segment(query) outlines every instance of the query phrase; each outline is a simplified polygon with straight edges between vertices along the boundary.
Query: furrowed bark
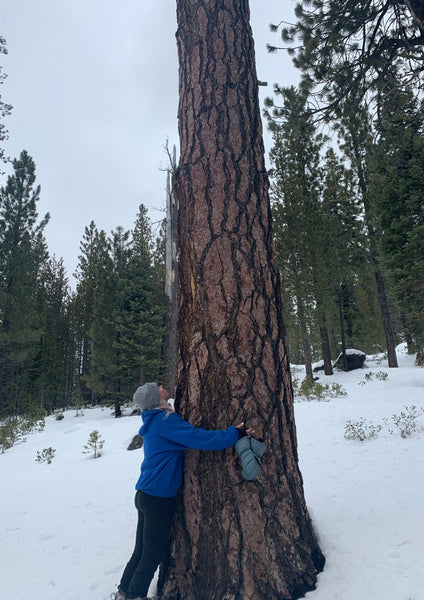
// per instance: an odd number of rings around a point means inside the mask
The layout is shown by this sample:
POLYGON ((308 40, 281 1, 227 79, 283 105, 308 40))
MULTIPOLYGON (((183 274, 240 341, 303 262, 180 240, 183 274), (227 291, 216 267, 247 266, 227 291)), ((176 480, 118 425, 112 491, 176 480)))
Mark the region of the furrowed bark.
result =
POLYGON ((158 591, 165 600, 285 600, 297 598, 315 586, 317 571, 322 569, 324 561, 307 512, 298 462, 291 382, 284 337, 279 278, 275 261, 253 45, 247 0, 177 0, 178 31, 177 38, 180 66, 180 103, 179 107, 180 157, 175 183, 179 206, 178 234, 180 299, 179 310, 180 357, 176 401, 177 410, 195 426, 214 429, 245 421, 268 445, 258 479, 250 483, 242 479, 240 465, 233 449, 215 452, 186 451, 183 493, 177 513, 169 558, 162 565, 158 591))

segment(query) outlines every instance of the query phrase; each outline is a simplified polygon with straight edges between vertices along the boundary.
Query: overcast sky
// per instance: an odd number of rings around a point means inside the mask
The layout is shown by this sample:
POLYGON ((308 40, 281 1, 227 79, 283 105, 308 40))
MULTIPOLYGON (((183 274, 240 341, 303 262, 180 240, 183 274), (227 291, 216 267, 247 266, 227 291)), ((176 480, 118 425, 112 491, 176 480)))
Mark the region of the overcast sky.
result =
MULTIPOLYGON (((9 140, 4 145, 7 154, 15 159, 24 148, 34 159, 37 169, 37 182, 41 187, 41 199, 37 207, 40 217, 49 211, 51 219, 45 231, 50 253, 63 258, 70 279, 78 263, 79 247, 85 228, 92 220, 108 233, 119 225, 131 230, 141 202, 147 207, 152 221, 158 221, 164 217, 166 177, 167 158, 164 148, 166 142, 179 148, 177 126, 178 68, 175 38, 176 25, 175 0, 1 0, 1 35, 7 39, 8 55, 0 55, 3 70, 8 76, 0 91, 3 101, 13 105, 12 115, 3 121, 9 132, 9 140)), ((299 78, 286 53, 269 55, 266 51, 266 42, 278 45, 280 37, 269 30, 269 23, 293 19, 295 0, 251 0, 251 20, 255 41, 258 78, 268 82, 268 88, 261 88, 261 100, 272 93, 272 84, 276 82, 285 85, 295 84, 299 78)), ((266 150, 270 146, 269 137, 265 136, 266 150)))

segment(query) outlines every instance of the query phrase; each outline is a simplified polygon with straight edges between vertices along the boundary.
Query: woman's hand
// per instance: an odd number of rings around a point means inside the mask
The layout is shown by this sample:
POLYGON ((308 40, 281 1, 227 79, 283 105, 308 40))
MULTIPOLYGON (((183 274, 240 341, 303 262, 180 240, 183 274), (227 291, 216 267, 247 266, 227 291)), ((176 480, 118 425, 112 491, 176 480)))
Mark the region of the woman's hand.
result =
POLYGON ((251 428, 247 428, 244 423, 245 422, 240 423, 240 424, 235 426, 239 431, 239 438, 247 436, 250 437, 256 432, 251 428))

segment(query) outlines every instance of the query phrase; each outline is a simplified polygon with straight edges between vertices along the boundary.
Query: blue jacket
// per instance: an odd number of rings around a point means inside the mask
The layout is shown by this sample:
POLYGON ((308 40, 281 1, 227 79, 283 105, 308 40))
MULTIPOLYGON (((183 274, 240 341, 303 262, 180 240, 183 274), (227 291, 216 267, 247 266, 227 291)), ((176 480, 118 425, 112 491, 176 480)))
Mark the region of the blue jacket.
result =
POLYGON ((141 490, 150 495, 161 497, 171 497, 175 496, 182 483, 183 461, 183 453, 185 449, 220 450, 234 445, 239 438, 237 429, 232 425, 225 430, 208 431, 203 429, 194 427, 175 413, 168 413, 159 409, 142 412, 143 425, 138 433, 143 437, 144 459, 141 466, 141 474, 136 484, 136 489, 141 490))

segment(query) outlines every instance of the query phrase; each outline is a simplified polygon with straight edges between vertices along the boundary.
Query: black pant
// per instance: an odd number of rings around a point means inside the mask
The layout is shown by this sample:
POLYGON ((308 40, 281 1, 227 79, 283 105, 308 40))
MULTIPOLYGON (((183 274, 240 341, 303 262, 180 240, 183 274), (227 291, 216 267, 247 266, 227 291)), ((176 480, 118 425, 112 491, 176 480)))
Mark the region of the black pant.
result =
POLYGON ((138 512, 138 520, 135 547, 132 555, 123 573, 119 587, 129 598, 143 598, 147 595, 149 587, 156 570, 162 559, 167 548, 176 504, 175 498, 166 498, 150 496, 141 491, 137 491, 134 502, 138 512))

